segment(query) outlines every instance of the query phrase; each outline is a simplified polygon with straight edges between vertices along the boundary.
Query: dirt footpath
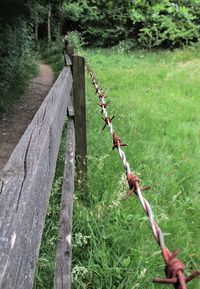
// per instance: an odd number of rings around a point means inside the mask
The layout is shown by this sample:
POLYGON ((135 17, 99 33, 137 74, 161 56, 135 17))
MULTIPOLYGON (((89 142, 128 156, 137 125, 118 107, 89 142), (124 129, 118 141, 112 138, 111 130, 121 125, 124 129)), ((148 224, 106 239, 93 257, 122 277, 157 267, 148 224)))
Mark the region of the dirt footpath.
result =
POLYGON ((4 115, 2 119, 0 119, 0 169, 1 171, 9 158, 13 150, 19 141, 24 132, 36 113, 42 102, 48 93, 53 84, 53 72, 51 68, 47 65, 43 64, 39 64, 40 68, 39 76, 33 79, 31 84, 27 92, 15 102, 8 113, 4 115))

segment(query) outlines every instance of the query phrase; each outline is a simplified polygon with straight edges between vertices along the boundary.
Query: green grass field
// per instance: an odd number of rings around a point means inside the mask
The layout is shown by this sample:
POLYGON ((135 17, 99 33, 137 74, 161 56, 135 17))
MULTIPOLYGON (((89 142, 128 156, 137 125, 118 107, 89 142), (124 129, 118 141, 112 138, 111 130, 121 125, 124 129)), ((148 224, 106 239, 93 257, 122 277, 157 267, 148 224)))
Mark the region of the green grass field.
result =
MULTIPOLYGON (((149 53, 141 52, 125 55, 121 55, 107 51, 96 50, 87 54, 88 60, 108 98, 112 102, 109 111, 110 115, 116 115, 113 124, 116 131, 129 146, 124 149, 133 171, 137 172, 142 180, 142 184, 150 185, 152 189, 144 194, 151 204, 156 218, 164 232, 167 246, 172 250, 178 247, 181 251, 180 257, 187 265, 186 273, 200 265, 200 248, 199 243, 200 221, 200 113, 200 59, 197 51, 186 51, 149 53)), ((150 280, 154 277, 164 275, 164 268, 161 255, 152 234, 147 220, 136 196, 121 202, 121 198, 128 190, 124 170, 117 153, 112 151, 112 140, 108 130, 100 131, 103 125, 99 108, 96 104, 98 100, 94 94, 94 90, 88 79, 88 112, 89 190, 87 203, 82 202, 78 193, 74 205, 74 250, 73 254, 74 276, 74 288, 96 288, 100 289, 123 288, 166 288, 167 286, 153 285, 150 280)), ((197 288, 200 280, 190 283, 189 288, 197 288)))
MULTIPOLYGON (((150 185, 151 189, 143 194, 150 203, 156 220, 164 233, 166 244, 171 251, 179 247, 181 251, 179 257, 187 266, 186 274, 200 267, 200 150, 200 58, 198 50, 186 50, 170 52, 136 52, 128 54, 118 54, 114 51, 100 50, 86 51, 87 58, 108 98, 111 102, 109 109, 110 116, 114 115, 113 125, 116 132, 128 146, 124 148, 132 170, 138 174, 142 181, 142 185, 150 185)), ((87 93, 88 151, 89 175, 89 190, 85 198, 81 192, 76 191, 74 198, 73 249, 73 289, 134 289, 173 288, 168 285, 156 285, 150 281, 155 277, 164 276, 164 265, 159 248, 155 241, 147 219, 136 196, 122 202, 121 197, 129 190, 126 180, 123 166, 116 151, 112 152, 112 140, 107 128, 101 132, 104 122, 101 118, 100 109, 97 105, 98 99, 88 77, 87 93)), ((42 261, 41 256, 39 265, 48 267, 48 277, 53 274, 53 261, 42 261)), ((42 286, 42 276, 39 275, 36 288, 53 288, 47 282, 42 286)), ((188 288, 193 289, 198 289, 200 285, 200 278, 189 283, 188 288)))

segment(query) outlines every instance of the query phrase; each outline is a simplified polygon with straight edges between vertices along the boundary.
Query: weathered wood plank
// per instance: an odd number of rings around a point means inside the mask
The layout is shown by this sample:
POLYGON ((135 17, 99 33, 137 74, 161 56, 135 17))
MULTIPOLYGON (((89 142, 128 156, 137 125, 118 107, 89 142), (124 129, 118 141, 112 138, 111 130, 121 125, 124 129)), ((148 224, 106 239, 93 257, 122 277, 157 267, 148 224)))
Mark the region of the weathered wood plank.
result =
POLYGON ((73 64, 73 56, 75 53, 74 49, 68 42, 68 40, 65 44, 65 50, 67 54, 71 60, 72 62, 72 66, 73 64))
POLYGON ((69 103, 68 102, 67 114, 69 117, 73 117, 75 113, 74 112, 74 102, 73 91, 71 91, 69 103))
POLYGON ((7 289, 13 288, 18 289, 31 289, 34 275, 34 270, 39 250, 47 206, 49 193, 52 184, 56 163, 63 126, 72 85, 72 81, 71 72, 69 67, 65 67, 27 129, 14 151, 4 169, 5 174, 1 173, 0 212, 0 289, 7 289))
POLYGON ((74 179, 74 169, 75 147, 75 137, 74 122, 72 118, 68 120, 67 137, 67 146, 65 162, 65 169, 63 181, 61 203, 60 222, 58 240, 57 246, 56 261, 54 280, 54 289, 71 289, 71 260, 72 250, 71 246, 72 230, 72 215, 73 201, 74 179))
POLYGON ((74 102, 75 124, 75 128, 76 148, 76 164, 77 176, 81 181, 82 185, 82 189, 85 190, 86 186, 85 187, 86 182, 84 181, 87 175, 87 143, 86 120, 86 111, 85 88, 85 61, 84 57, 73 55, 72 60, 73 58, 73 90, 74 102))
POLYGON ((64 49, 64 55, 65 65, 67 66, 71 66, 72 64, 72 62, 66 51, 64 49))

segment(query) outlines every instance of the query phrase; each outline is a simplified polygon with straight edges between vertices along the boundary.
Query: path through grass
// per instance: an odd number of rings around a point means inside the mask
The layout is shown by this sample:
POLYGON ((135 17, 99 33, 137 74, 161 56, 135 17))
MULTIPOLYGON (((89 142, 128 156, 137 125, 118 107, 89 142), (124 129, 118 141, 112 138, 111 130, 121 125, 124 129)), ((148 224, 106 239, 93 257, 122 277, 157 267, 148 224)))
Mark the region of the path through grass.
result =
MULTIPOLYGON (((151 204, 156 218, 165 235, 166 245, 172 250, 178 247, 182 250, 179 256, 187 265, 186 273, 197 268, 200 263, 200 251, 199 240, 200 232, 200 124, 200 62, 199 51, 185 51, 148 53, 142 52, 120 55, 110 51, 96 50, 87 52, 88 59, 101 85, 105 90, 112 103, 109 108, 110 116, 115 115, 113 122, 116 132, 121 136, 122 141, 130 145, 125 149, 132 170, 137 172, 142 180, 142 184, 151 186, 151 190, 144 194, 151 204)), ((75 196, 74 209, 73 288, 96 289, 132 289, 171 288, 166 286, 155 285, 151 282, 152 278, 164 275, 164 267, 160 252, 151 232, 147 219, 135 195, 126 201, 121 201, 121 197, 126 193, 128 189, 123 168, 117 153, 112 151, 112 141, 108 130, 100 131, 103 125, 93 88, 88 79, 88 124, 89 162, 89 189, 87 201, 83 201, 81 193, 77 192, 75 196)), ((200 280, 195 280, 187 287, 195 289, 200 285, 200 280)))

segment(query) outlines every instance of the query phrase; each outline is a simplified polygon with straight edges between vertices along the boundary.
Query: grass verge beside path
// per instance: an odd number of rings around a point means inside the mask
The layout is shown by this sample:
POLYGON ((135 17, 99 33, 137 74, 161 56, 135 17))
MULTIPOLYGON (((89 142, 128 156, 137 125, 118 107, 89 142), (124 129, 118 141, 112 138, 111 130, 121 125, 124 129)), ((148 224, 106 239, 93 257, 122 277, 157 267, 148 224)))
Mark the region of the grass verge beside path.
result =
MULTIPOLYGON (((200 64, 199 52, 186 50, 181 51, 150 53, 141 52, 124 55, 118 55, 113 52, 100 50, 87 52, 88 60, 111 103, 109 110, 110 116, 115 115, 113 122, 116 133, 121 136, 123 142, 130 144, 125 150, 132 169, 138 173, 144 185, 151 185, 151 189, 145 194, 153 209, 155 217, 164 233, 166 244, 170 250, 181 248, 180 258, 187 266, 186 273, 197 268, 200 263, 199 233, 200 229, 200 191, 199 187, 200 181, 200 94, 200 64)), ((100 114, 100 109, 96 104, 98 100, 88 79, 88 106, 89 184, 88 203, 81 201, 81 195, 77 192, 75 197, 74 208, 73 288, 101 289, 167 288, 163 285, 155 285, 150 281, 155 277, 164 276, 164 266, 159 249, 153 237, 147 220, 136 196, 121 202, 121 198, 128 190, 123 168, 117 153, 112 151, 112 140, 108 131, 99 132, 103 124, 100 114)), ((187 286, 196 289, 200 284, 200 280, 195 280, 187 286)))

